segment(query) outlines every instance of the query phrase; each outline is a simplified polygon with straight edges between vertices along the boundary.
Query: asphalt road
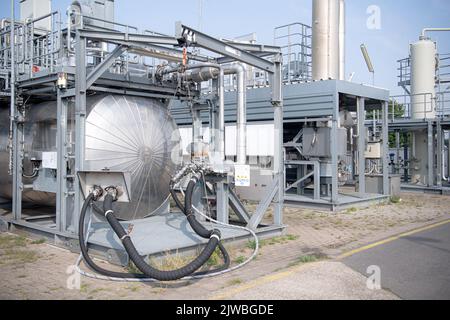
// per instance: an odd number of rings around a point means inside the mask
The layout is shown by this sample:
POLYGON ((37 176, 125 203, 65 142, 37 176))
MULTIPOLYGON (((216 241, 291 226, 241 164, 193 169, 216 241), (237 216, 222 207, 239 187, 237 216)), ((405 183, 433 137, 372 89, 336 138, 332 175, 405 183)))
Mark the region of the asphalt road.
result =
POLYGON ((380 270, 381 287, 392 292, 403 299, 414 300, 418 299, 425 300, 450 300, 450 222, 443 225, 407 236, 398 239, 355 254, 342 260, 346 265, 364 275, 370 276, 367 271, 368 266, 378 266, 380 270))

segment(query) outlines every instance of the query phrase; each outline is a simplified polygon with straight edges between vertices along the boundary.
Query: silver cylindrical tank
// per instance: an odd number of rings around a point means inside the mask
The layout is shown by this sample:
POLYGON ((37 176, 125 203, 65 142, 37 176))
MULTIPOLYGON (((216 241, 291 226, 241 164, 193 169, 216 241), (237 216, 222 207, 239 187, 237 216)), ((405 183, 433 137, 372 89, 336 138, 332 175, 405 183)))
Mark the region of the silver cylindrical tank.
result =
POLYGON ((411 115, 413 119, 424 119, 435 118, 436 114, 435 105, 435 100, 436 94, 435 87, 437 63, 437 52, 435 42, 428 39, 422 39, 417 42, 413 43, 410 48, 411 54, 411 115))
POLYGON ((345 69, 345 52, 346 48, 345 43, 346 21, 345 8, 345 0, 339 0, 339 79, 341 80, 345 80, 346 76, 345 69))
POLYGON ((340 8, 339 0, 313 0, 312 36, 312 76, 314 80, 339 79, 339 21, 339 6, 340 8))
MULTIPOLYGON (((84 170, 93 171, 108 169, 112 171, 122 171, 131 173, 131 203, 116 204, 115 209, 119 218, 126 220, 140 219, 158 212, 168 203, 170 179, 181 159, 180 135, 177 126, 165 106, 159 100, 119 95, 99 95, 87 98, 86 138, 84 170)), ((51 101, 31 106, 26 115, 24 145, 25 156, 24 161, 24 171, 28 173, 32 171, 31 158, 39 159, 41 152, 55 152, 57 124, 56 119, 56 102, 51 101)), ((1 177, 0 197, 11 198, 12 184, 12 177, 8 175, 8 111, 0 111, 0 173, 1 177)), ((55 194, 37 191, 30 189, 23 192, 23 201, 50 206, 55 205, 55 194)), ((35 179, 24 179, 24 184, 32 184, 35 179)), ((73 141, 71 132, 67 138, 73 141)), ((69 109, 74 109, 72 104, 69 109)))

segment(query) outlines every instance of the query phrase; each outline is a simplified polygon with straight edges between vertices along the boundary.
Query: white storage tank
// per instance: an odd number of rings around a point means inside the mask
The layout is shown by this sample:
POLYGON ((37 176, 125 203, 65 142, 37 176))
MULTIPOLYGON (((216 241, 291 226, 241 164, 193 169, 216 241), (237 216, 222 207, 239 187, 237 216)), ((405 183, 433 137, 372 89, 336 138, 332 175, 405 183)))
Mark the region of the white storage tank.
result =
POLYGON ((413 43, 410 48, 411 54, 411 115, 413 119, 430 119, 436 117, 435 103, 436 91, 435 93, 436 70, 438 65, 436 43, 426 38, 422 38, 417 42, 413 43))

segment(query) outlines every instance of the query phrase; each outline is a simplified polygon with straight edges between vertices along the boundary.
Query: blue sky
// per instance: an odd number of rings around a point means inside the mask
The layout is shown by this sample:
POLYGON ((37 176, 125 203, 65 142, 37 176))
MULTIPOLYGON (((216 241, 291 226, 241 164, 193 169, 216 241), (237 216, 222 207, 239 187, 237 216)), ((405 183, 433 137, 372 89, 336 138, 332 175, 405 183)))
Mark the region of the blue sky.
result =
MULTIPOLYGON (((360 83, 371 83, 371 76, 368 72, 359 47, 361 43, 366 43, 376 70, 376 85, 390 89, 393 94, 399 94, 403 91, 397 87, 397 60, 408 56, 409 44, 418 39, 422 27, 450 27, 450 0, 347 0, 347 35, 346 46, 347 61, 346 73, 356 72, 353 81, 360 83), (368 17, 367 8, 372 5, 378 6, 381 11, 381 30, 371 30, 366 27, 368 17)), ((203 31, 215 36, 229 38, 253 32, 257 32, 258 42, 273 44, 273 27, 293 22, 302 22, 311 25, 311 0, 246 0, 203 0, 203 31)), ((199 26, 199 0, 151 0, 116 0, 116 21, 173 35, 175 21, 180 20, 185 24, 195 27, 199 26)), ((438 41, 440 53, 450 53, 450 33, 433 33, 432 38, 438 41)), ((71 0, 53 0, 53 9, 64 12, 71 0)), ((9 16, 10 0, 1 0, 0 5, 0 16, 9 16)))

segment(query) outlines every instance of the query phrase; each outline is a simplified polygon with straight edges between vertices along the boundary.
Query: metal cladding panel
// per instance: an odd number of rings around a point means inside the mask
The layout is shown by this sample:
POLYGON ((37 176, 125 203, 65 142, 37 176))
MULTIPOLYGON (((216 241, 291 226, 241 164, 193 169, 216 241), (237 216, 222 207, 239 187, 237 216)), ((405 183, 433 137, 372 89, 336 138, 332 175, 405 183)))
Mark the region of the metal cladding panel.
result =
MULTIPOLYGON (((307 117, 317 117, 332 116, 336 103, 336 81, 319 81, 321 82, 295 84, 283 86, 284 106, 284 120, 291 120, 301 119, 307 117)), ((247 119, 249 122, 258 121, 273 121, 273 108, 271 102, 271 89, 267 87, 262 88, 252 88, 247 91, 247 119)), ((225 122, 236 122, 236 91, 225 92, 225 122)), ((174 112, 173 116, 176 122, 180 125, 188 125, 192 123, 191 117, 188 111, 181 113, 177 112, 184 107, 179 103, 175 103, 172 108, 174 112)), ((208 116, 204 112, 203 117, 204 122, 208 122, 208 116)))
MULTIPOLYGON (((371 100, 385 101, 389 101, 389 91, 385 89, 346 81, 334 80, 309 82, 287 85, 283 85, 284 117, 285 121, 301 119, 304 118, 333 116, 337 104, 338 94, 340 93, 352 96, 364 97, 371 100)), ((262 88, 252 88, 247 91, 247 122, 266 121, 273 121, 273 108, 271 104, 271 92, 269 87, 262 88)), ((236 91, 225 92, 225 122, 236 122, 236 91)), ((175 112, 173 116, 176 122, 180 125, 189 125, 193 122, 190 114, 186 107, 182 107, 181 103, 176 102, 171 109, 175 112), (182 113, 178 113, 182 109, 186 111, 182 113)), ((208 115, 205 112, 202 119, 205 124, 208 120, 208 115)))

